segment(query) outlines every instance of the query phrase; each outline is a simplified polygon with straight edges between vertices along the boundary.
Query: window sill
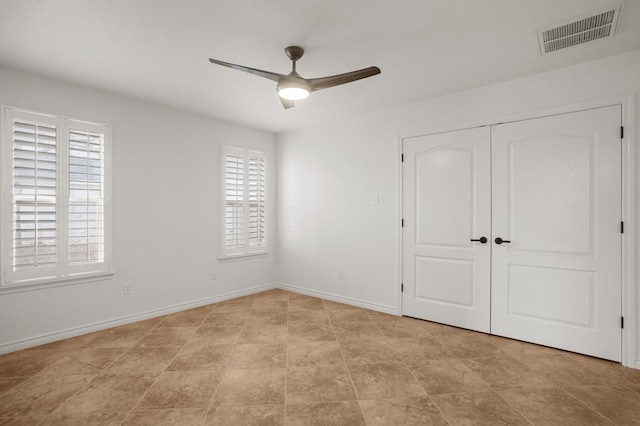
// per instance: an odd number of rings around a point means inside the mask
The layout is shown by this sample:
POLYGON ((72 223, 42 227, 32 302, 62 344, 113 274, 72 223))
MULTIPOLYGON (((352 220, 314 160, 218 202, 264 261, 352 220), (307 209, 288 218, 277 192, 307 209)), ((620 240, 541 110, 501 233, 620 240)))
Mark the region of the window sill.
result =
POLYGON ((243 260, 247 260, 257 258, 266 257, 269 253, 265 251, 265 252, 252 253, 248 254, 240 254, 234 255, 222 256, 218 258, 219 262, 223 263, 243 260))
POLYGON ((59 287, 86 283, 96 281, 100 281, 112 278, 114 273, 111 271, 77 274, 64 277, 42 278, 30 280, 25 280, 17 282, 3 283, 0 287, 0 294, 6 294, 24 292, 59 287))

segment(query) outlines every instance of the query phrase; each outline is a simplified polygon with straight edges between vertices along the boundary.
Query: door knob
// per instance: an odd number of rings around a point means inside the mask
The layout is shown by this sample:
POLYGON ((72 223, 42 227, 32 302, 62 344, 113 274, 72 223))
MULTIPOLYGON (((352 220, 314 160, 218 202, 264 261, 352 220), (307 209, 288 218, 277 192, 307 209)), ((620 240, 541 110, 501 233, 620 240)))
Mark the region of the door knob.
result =
POLYGON ((483 244, 487 243, 488 239, 484 236, 478 239, 472 239, 469 241, 475 242, 479 242, 483 244))
POLYGON ((499 245, 505 243, 511 243, 511 241, 509 240, 503 240, 502 238, 498 237, 495 239, 495 243, 499 245))

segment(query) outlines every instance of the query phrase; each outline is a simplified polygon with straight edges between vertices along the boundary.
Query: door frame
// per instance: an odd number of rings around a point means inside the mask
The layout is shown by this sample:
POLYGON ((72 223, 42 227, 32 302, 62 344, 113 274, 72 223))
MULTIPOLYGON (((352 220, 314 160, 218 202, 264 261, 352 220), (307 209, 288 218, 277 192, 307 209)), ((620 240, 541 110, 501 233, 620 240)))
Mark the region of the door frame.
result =
POLYGON ((637 170, 635 140, 636 142, 636 93, 630 93, 621 95, 577 103, 540 109, 522 113, 504 115, 449 125, 429 127, 421 131, 414 131, 399 134, 397 141, 398 187, 398 276, 397 295, 398 299, 397 314, 402 316, 403 250, 403 245, 401 221, 403 217, 403 169, 402 164, 403 142, 407 138, 455 131, 512 122, 521 121, 616 105, 622 105, 621 123, 624 128, 624 136, 622 140, 622 219, 624 223, 624 232, 622 236, 621 293, 622 301, 621 311, 624 318, 624 327, 622 331, 622 365, 640 370, 640 354, 637 349, 639 328, 638 299, 640 292, 636 267, 636 248, 637 224, 634 219, 636 215, 636 194, 637 186, 634 178, 637 170))

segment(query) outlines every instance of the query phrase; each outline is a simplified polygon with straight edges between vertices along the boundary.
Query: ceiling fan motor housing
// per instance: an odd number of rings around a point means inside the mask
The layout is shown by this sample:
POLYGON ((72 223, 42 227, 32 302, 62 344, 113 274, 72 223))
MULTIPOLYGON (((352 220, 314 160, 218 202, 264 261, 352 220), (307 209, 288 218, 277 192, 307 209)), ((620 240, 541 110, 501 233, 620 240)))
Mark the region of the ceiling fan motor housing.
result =
POLYGON ((287 55, 292 61, 296 61, 300 59, 304 54, 304 49, 298 46, 289 46, 284 49, 287 55))

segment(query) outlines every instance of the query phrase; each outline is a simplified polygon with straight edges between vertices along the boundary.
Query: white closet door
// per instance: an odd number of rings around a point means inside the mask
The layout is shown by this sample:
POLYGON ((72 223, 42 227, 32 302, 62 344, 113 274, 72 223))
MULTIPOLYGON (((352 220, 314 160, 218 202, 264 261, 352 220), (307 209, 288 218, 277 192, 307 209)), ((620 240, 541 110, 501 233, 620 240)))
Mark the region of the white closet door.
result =
POLYGON ((492 129, 493 239, 491 332, 496 334, 617 361, 621 361, 621 142, 620 138, 621 106, 611 106, 597 109, 495 126, 492 129), (495 244, 496 237, 510 242, 495 244))
POLYGON ((489 333, 490 311, 490 259, 491 243, 472 242, 471 239, 490 238, 490 129, 486 127, 404 139, 403 144, 403 215, 404 219, 403 238, 403 315, 415 317, 489 333))

